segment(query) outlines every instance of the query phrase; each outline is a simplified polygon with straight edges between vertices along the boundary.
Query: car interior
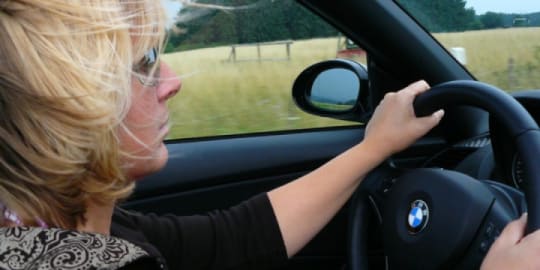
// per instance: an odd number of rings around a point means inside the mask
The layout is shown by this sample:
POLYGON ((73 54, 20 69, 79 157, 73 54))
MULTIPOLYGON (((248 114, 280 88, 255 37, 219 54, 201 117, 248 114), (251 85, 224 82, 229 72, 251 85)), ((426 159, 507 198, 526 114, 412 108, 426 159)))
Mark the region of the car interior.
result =
MULTIPOLYGON (((487 83, 479 79, 442 44, 401 1, 366 1, 298 0, 294 2, 333 26, 368 53, 366 63, 360 64, 352 60, 338 59, 313 61, 290 82, 289 97, 303 111, 320 117, 347 120, 350 125, 192 138, 170 139, 166 143, 171 158, 163 171, 139 181, 135 194, 121 206, 135 211, 187 215, 201 214, 217 209, 225 209, 258 194, 272 189, 306 174, 362 140, 366 123, 377 105, 387 92, 398 90, 417 80, 426 80, 433 88, 416 99, 414 106, 418 116, 426 115, 444 107, 446 113, 441 123, 434 129, 407 149, 391 157, 368 175, 350 200, 323 230, 282 269, 477 269, 490 246, 507 223, 529 211, 529 230, 537 229, 540 225, 540 170, 535 162, 540 152, 540 132, 537 125, 540 115, 540 83, 511 92, 502 84, 487 83), (408 219, 420 212, 420 223, 416 224, 408 219), (316 85, 327 79, 330 90, 316 85), (347 96, 336 89, 352 88, 347 96)), ((499 31, 512 31, 511 27, 499 31)))

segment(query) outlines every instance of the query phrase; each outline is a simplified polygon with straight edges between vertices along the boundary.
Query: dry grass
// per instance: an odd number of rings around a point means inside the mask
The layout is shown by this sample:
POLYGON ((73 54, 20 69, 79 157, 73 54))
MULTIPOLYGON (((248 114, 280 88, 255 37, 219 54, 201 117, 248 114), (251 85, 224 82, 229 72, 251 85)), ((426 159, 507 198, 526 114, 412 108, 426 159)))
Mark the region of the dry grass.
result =
MULTIPOLYGON (((291 45, 291 61, 225 62, 231 52, 228 46, 195 50, 165 55, 163 57, 183 79, 183 89, 177 98, 171 101, 170 105, 173 122, 170 138, 183 138, 296 129, 337 125, 348 125, 352 123, 311 116, 297 109, 291 98, 292 83, 298 74, 308 66, 322 60, 336 58, 337 38, 297 41, 291 45)), ((520 89, 540 87, 540 79, 538 75, 540 56, 540 28, 514 28, 508 29, 439 34, 435 35, 446 47, 464 47, 467 51, 468 67, 479 80, 494 84, 504 89, 520 89)), ((285 45, 261 46, 261 58, 286 58, 285 45)), ((256 59, 257 51, 255 47, 239 47, 236 56, 241 60, 256 59)))
POLYGON ((443 44, 447 47, 464 47, 467 52, 467 67, 478 80, 490 83, 507 90, 515 90, 536 88, 540 88, 540 77, 538 73, 540 62, 540 28, 507 28, 509 29, 486 30, 457 33, 436 34, 435 37, 443 44))
MULTIPOLYGON (((274 61, 226 62, 230 52, 230 47, 209 48, 165 55, 163 59, 173 67, 176 72, 182 76, 183 88, 178 97, 169 104, 171 111, 173 122, 170 138, 182 138, 283 130, 350 124, 346 122, 312 116, 300 111, 293 102, 291 96, 292 83, 298 74, 306 67, 318 61, 335 58, 337 43, 337 39, 318 39, 294 42, 291 47, 291 61, 274 61)), ((285 45, 261 47, 261 58, 286 58, 285 45)), ((237 49, 238 59, 256 59, 257 53, 256 48, 242 47, 237 49)))

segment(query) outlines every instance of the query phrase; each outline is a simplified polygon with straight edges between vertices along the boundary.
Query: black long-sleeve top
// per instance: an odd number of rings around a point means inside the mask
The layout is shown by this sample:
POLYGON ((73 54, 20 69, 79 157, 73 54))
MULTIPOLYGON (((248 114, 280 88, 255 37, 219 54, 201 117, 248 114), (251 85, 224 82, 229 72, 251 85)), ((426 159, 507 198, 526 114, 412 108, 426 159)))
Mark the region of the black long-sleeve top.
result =
POLYGON ((150 254, 150 258, 139 260, 123 268, 128 269, 147 269, 151 268, 164 269, 271 269, 283 265, 287 259, 286 251, 276 218, 267 195, 262 194, 227 210, 216 211, 203 215, 181 217, 172 215, 159 216, 153 214, 143 215, 119 209, 114 212, 111 235, 124 239, 141 247, 150 254))

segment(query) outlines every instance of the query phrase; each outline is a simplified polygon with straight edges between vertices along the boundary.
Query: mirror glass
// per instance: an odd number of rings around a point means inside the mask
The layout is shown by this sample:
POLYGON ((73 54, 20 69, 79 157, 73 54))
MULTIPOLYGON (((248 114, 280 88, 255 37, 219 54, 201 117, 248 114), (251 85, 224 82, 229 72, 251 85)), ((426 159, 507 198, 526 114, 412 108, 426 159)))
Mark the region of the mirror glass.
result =
POLYGON ((310 104, 319 109, 332 112, 344 112, 350 110, 354 107, 359 96, 360 86, 360 81, 356 74, 352 71, 344 68, 333 68, 322 72, 316 77, 313 83, 310 94, 307 98, 310 104))

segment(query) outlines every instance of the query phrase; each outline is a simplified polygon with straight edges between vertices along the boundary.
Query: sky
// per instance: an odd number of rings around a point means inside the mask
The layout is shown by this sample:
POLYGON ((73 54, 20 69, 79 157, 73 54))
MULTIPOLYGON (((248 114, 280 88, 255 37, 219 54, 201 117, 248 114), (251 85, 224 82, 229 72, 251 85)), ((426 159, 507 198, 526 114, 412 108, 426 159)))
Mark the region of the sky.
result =
POLYGON ((178 2, 180 1, 170 0, 161 0, 162 4, 164 5, 167 12, 168 19, 168 23, 171 24, 173 23, 175 17, 180 9, 182 5, 178 2))
POLYGON ((523 13, 540 12, 540 0, 466 0, 467 4, 466 7, 472 7, 475 9, 477 16, 485 13, 488 11, 503 13, 523 13))

